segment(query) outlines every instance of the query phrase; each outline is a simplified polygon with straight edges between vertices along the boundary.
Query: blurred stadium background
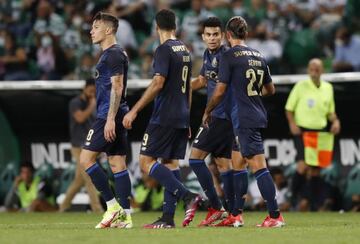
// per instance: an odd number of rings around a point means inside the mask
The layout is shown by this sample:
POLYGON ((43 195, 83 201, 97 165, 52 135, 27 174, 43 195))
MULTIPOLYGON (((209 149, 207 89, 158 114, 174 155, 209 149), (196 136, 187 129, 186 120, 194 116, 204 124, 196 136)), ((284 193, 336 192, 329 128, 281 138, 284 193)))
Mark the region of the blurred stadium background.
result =
MULTIPOLYGON (((199 72, 205 47, 201 39, 201 22, 209 16, 217 16, 225 23, 232 15, 243 15, 248 22, 250 29, 248 45, 262 52, 269 63, 278 94, 265 100, 270 119, 269 126, 265 133, 265 146, 269 167, 282 167, 288 186, 295 169, 296 152, 293 140, 289 132, 284 110, 285 102, 294 83, 305 78, 306 66, 311 57, 319 57, 324 61, 326 75, 322 77, 334 85, 336 110, 342 124, 342 130, 335 143, 333 165, 322 171, 322 177, 333 190, 336 202, 331 210, 351 210, 354 206, 354 197, 360 201, 360 118, 357 107, 360 101, 360 52, 341 55, 344 40, 348 38, 356 50, 360 50, 360 1, 350 0, 210 0, 134 0, 95 1, 79 0, 0 0, 0 207, 3 203, 6 193, 10 188, 22 162, 31 160, 40 175, 51 180, 55 197, 64 193, 72 178, 74 169, 69 152, 70 147, 68 131, 68 101, 82 90, 85 79, 91 76, 100 50, 91 44, 89 33, 93 14, 101 9, 119 16, 118 42, 127 50, 130 58, 128 89, 128 99, 130 107, 139 98, 149 82, 153 52, 158 44, 154 29, 153 18, 157 10, 169 7, 176 12, 178 19, 178 37, 185 41, 192 52, 194 63, 194 77, 199 72), (349 65, 340 65, 346 61, 349 65)), ((135 182, 141 178, 137 163, 141 138, 151 112, 150 105, 139 117, 130 133, 129 158, 128 162, 135 182)), ((206 100, 204 92, 194 93, 191 125, 194 134, 199 126, 206 100)), ((195 190, 197 186, 190 173, 186 180, 195 190)), ((184 159, 184 180, 189 172, 184 159)))

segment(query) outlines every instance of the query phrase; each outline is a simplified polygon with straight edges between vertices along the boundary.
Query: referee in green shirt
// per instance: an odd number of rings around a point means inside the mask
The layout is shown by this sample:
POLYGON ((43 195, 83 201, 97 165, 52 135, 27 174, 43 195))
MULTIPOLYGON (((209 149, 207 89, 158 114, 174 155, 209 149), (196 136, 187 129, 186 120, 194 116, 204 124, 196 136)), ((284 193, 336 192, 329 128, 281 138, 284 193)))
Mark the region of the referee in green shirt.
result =
MULTIPOLYGON (((295 136, 295 143, 297 151, 297 171, 293 180, 293 193, 294 195, 299 192, 304 195, 299 198, 303 199, 305 198, 309 199, 312 194, 306 191, 310 189, 300 189, 306 185, 305 180, 305 174, 308 173, 312 179, 311 182, 319 182, 320 169, 316 167, 311 167, 306 165, 304 159, 304 147, 301 135, 305 131, 329 131, 335 135, 340 132, 340 122, 335 112, 335 107, 333 87, 330 83, 321 80, 321 75, 323 72, 323 65, 321 59, 311 59, 308 65, 308 69, 309 79, 298 82, 291 91, 285 106, 286 114, 291 133, 295 136)), ((299 210, 308 210, 311 204, 308 200, 300 201, 299 210)))

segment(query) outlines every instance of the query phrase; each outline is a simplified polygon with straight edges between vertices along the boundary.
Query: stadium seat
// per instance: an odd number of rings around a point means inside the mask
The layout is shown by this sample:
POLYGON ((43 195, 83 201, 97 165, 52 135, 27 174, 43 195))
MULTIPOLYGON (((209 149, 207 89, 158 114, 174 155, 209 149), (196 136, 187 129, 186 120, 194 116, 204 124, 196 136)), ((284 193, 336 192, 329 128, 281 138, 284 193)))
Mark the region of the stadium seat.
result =
POLYGON ((3 200, 4 200, 7 193, 11 188, 13 184, 15 178, 18 174, 19 173, 18 170, 17 163, 8 163, 5 168, 1 171, 0 178, 0 203, 1 205, 3 200))
POLYGON ((41 179, 46 180, 51 180, 53 178, 54 174, 54 169, 52 165, 47 162, 44 162, 37 170, 36 168, 35 176, 39 176, 41 179))
POLYGON ((67 190, 69 186, 73 180, 75 176, 76 163, 75 165, 75 163, 71 163, 68 168, 63 170, 60 177, 59 187, 58 194, 65 193, 67 190))
POLYGON ((306 29, 298 31, 292 33, 285 45, 284 54, 287 61, 292 65, 296 67, 300 66, 301 67, 305 67, 310 59, 318 55, 320 50, 318 47, 317 41, 315 36, 315 32, 309 29, 306 29))
POLYGON ((338 184, 339 179, 341 170, 339 164, 340 163, 334 162, 330 166, 324 169, 322 169, 321 173, 321 177, 328 183, 332 186, 337 186, 338 184))
POLYGON ((347 179, 345 191, 345 196, 347 197, 351 197, 351 195, 358 194, 360 194, 360 163, 356 163, 358 164, 349 172, 347 179))

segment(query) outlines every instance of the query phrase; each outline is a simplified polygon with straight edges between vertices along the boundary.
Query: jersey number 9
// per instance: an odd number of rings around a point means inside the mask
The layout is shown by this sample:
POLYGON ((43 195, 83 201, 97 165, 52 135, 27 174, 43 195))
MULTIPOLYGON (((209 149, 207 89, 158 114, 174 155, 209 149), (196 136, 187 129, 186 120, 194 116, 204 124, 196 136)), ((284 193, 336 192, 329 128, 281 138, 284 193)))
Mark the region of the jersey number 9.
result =
POLYGON ((182 84, 181 89, 182 93, 186 93, 186 81, 187 83, 189 69, 188 66, 183 66, 182 72, 182 76, 183 86, 182 84))

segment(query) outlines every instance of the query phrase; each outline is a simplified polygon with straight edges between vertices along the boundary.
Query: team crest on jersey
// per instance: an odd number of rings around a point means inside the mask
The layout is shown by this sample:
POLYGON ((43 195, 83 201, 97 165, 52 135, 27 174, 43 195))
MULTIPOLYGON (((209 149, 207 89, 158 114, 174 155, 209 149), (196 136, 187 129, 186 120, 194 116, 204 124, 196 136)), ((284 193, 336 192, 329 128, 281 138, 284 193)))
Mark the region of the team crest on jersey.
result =
POLYGON ((313 99, 308 99, 307 102, 309 108, 313 108, 315 105, 315 100, 313 99))
POLYGON ((211 63, 214 68, 217 67, 218 63, 217 59, 216 58, 215 56, 214 59, 212 61, 212 63, 211 63))
POLYGON ((95 72, 94 77, 96 80, 99 76, 99 71, 96 69, 95 72))

